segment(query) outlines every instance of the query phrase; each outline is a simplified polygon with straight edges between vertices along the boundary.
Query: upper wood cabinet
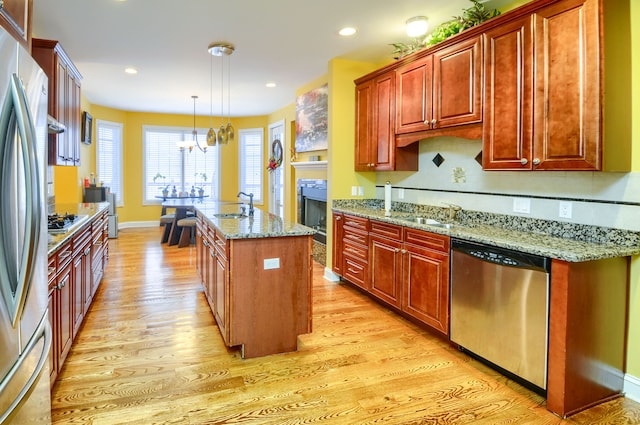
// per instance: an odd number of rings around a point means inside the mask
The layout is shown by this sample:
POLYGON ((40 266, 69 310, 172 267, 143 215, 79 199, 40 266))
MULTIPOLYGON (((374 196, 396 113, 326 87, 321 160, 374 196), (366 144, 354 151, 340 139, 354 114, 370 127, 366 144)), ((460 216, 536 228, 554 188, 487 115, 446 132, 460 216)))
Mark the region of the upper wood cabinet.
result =
POLYGON ((49 80, 49 90, 48 113, 60 122, 65 125, 66 129, 64 133, 49 135, 48 160, 50 165, 61 165, 80 166, 80 131, 81 75, 59 43, 53 40, 32 39, 32 54, 34 58, 43 69, 49 80))
POLYGON ((400 67, 396 71, 396 134, 402 134, 480 122, 482 118, 482 59, 482 52, 479 35, 440 50, 400 67))
POLYGON ((602 169, 601 105, 601 78, 599 42, 599 9, 597 0, 564 0, 553 3, 517 20, 487 30, 484 35, 486 84, 484 101, 485 113, 483 128, 483 169, 559 170, 598 170, 602 169))
POLYGON ((390 71, 371 79, 356 82, 356 130, 355 153, 355 171, 417 170, 417 146, 404 149, 396 149, 395 138, 395 73, 390 71))
POLYGON ((0 0, 0 25, 16 38, 28 51, 30 51, 31 37, 32 7, 32 0, 0 0))

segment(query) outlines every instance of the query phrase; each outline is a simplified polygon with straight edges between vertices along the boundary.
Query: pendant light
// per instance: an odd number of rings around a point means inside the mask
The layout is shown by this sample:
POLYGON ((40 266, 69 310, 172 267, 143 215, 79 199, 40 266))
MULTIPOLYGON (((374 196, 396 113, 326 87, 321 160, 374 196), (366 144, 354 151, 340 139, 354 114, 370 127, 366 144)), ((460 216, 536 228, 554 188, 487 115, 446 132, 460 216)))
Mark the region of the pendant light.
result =
POLYGON ((227 60, 228 66, 227 78, 228 80, 227 86, 228 98, 227 111, 228 113, 226 129, 226 134, 228 141, 233 141, 235 136, 235 131, 230 121, 230 98, 231 100, 230 89, 231 86, 230 81, 230 64, 231 56, 229 56, 227 60))
MULTIPOLYGON (((225 126, 224 119, 224 56, 229 56, 234 52, 235 48, 232 44, 221 42, 214 42, 209 45, 208 48, 209 53, 213 56, 218 56, 222 57, 221 68, 221 85, 220 83, 221 91, 220 93, 221 97, 221 116, 222 122, 217 135, 217 144, 227 144, 229 140, 234 140, 235 132, 230 122, 230 107, 228 108, 229 114, 226 125, 225 126)), ((230 64, 229 62, 228 90, 228 94, 229 106, 230 104, 230 64)))

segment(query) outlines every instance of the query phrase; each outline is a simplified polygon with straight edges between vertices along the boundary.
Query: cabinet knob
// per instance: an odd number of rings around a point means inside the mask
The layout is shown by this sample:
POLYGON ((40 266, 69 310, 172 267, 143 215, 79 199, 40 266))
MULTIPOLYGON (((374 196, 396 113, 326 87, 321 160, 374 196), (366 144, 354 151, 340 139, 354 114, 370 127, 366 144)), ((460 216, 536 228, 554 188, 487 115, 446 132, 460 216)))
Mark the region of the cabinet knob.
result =
POLYGON ((534 165, 539 165, 541 162, 539 158, 534 158, 532 162, 533 162, 534 165))
POLYGON ((521 158, 520 162, 521 162, 522 165, 526 165, 528 163, 528 159, 526 158, 521 158))
POLYGON ((342 217, 340 216, 336 216, 335 220, 336 218, 337 222, 338 220, 342 220, 342 217))
POLYGON ((3 2, 4 1, 0 0, 0 9, 4 8, 3 7, 3 2))
POLYGON ((434 118, 433 120, 432 118, 431 125, 434 126, 435 126, 437 122, 438 121, 434 118))
POLYGON ((402 249, 401 252, 403 254, 404 254, 408 251, 406 249, 402 249))

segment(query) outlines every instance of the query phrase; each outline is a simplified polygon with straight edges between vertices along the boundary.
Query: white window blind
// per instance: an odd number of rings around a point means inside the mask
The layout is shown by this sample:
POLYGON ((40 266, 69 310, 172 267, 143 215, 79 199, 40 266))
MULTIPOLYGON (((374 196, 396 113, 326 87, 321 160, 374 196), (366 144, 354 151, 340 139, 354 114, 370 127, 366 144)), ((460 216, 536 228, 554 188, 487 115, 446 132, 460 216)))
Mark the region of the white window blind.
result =
POLYGON ((102 120, 96 120, 96 132, 97 136, 96 157, 96 164, 97 180, 105 186, 109 187, 111 192, 116 193, 116 206, 123 206, 122 146, 122 133, 123 125, 119 123, 110 122, 102 120))
POLYGON ((254 202, 259 204, 263 202, 263 176, 266 165, 263 157, 264 145, 264 130, 260 128, 255 129, 243 129, 239 130, 239 162, 240 160, 239 169, 240 174, 239 179, 239 190, 248 193, 254 193, 254 202))
MULTIPOLYGON (((199 188, 204 189, 204 195, 214 199, 218 198, 219 165, 217 147, 209 147, 205 153, 195 146, 191 152, 187 149, 181 152, 177 146, 177 142, 193 139, 192 129, 188 128, 159 127, 143 126, 143 148, 144 152, 143 177, 143 203, 155 203, 161 201, 158 197, 162 195, 162 189, 168 187, 170 195, 175 187, 176 192, 190 194, 192 189, 197 193, 199 188)), ((207 129, 197 129, 197 140, 205 144, 207 129)))

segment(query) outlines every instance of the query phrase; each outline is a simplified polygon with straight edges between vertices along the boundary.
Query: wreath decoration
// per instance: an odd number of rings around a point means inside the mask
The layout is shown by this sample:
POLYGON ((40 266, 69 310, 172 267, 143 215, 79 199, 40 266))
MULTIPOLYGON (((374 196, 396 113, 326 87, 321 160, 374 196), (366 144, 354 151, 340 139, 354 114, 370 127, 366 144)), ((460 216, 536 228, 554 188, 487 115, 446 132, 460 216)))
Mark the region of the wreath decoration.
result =
POLYGON ((267 166, 267 170, 270 172, 274 171, 281 166, 282 162, 282 158, 283 150, 280 140, 277 139, 273 141, 271 148, 271 155, 269 158, 267 166))

